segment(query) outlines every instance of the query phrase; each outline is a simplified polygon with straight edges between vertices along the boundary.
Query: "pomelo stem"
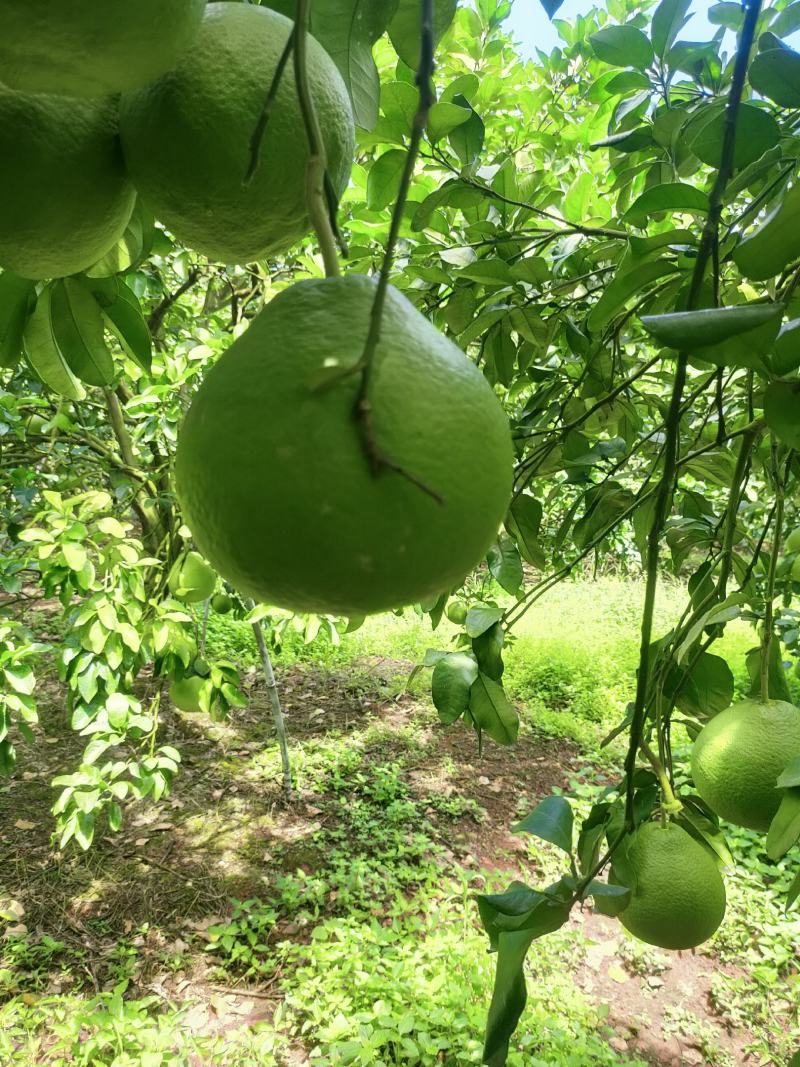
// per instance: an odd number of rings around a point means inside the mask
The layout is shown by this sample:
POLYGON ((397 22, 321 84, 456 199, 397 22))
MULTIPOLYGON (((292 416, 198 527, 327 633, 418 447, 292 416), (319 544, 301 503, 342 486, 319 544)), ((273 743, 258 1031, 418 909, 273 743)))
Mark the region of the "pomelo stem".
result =
POLYGON ((362 357, 358 365, 361 370, 361 382, 354 410, 373 475, 377 476, 385 469, 390 469, 405 477, 439 502, 443 502, 440 496, 408 472, 392 463, 382 452, 375 438, 369 392, 374 361, 380 338, 383 312, 395 250, 402 222, 403 214, 423 136, 427 127, 429 111, 434 101, 432 86, 434 67, 433 0, 422 0, 421 51, 416 80, 419 98, 399 189, 393 210, 386 248, 371 310, 369 328, 362 357))
POLYGON ((306 198, 310 218, 319 243, 327 277, 337 277, 341 275, 335 236, 326 196, 327 157, 317 114, 310 91, 307 69, 307 46, 310 0, 296 0, 296 12, 294 36, 294 66, 297 94, 309 144, 309 158, 306 177, 306 198))
MULTIPOLYGON (((776 496, 776 508, 773 532, 773 542, 769 565, 765 598, 764 628, 762 636, 760 682, 761 701, 765 703, 770 699, 769 682, 770 655, 774 632, 774 606, 776 575, 782 544, 782 537, 785 497, 785 486, 779 470, 777 455, 777 446, 773 435, 771 453, 776 496)), ((786 470, 787 475, 792 456, 790 452, 786 470)))
MULTIPOLYGON (((636 694, 625 766, 627 780, 625 822, 628 832, 634 830, 634 775, 648 711, 653 621, 658 581, 662 532, 670 509, 678 466, 680 439, 681 404, 687 376, 688 354, 682 351, 678 355, 666 427, 663 470, 657 491, 653 518, 647 541, 646 581, 636 694)), ((709 262, 717 260, 715 255, 726 187, 733 171, 737 121, 762 0, 745 0, 745 17, 738 43, 734 68, 725 114, 723 141, 719 171, 710 195, 709 211, 699 245, 687 303, 688 311, 698 307, 709 262)))

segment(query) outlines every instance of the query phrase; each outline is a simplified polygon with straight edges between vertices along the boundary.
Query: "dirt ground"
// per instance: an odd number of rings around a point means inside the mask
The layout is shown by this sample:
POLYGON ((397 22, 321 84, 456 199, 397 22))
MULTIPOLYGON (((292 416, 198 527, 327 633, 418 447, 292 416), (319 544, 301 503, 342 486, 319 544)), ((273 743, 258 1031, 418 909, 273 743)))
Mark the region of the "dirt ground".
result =
MULTIPOLYGON (((20 768, 12 781, 0 786, 0 824, 5 828, 0 867, 0 896, 16 899, 24 908, 23 922, 31 932, 64 940, 79 953, 85 986, 98 990, 112 986, 120 964, 119 943, 127 938, 137 952, 130 991, 193 1004, 186 1023, 197 1033, 223 1032, 271 1017, 277 1000, 269 982, 243 988, 212 981, 204 931, 228 914, 231 898, 246 899, 263 893, 266 871, 275 868, 313 870, 316 854, 309 837, 333 818, 328 796, 307 790, 285 800, 277 773, 265 778, 252 760, 273 739, 265 692, 253 689, 250 706, 227 724, 213 727, 185 714, 169 720, 166 740, 178 747, 184 760, 171 796, 160 805, 144 804, 133 810, 120 834, 103 836, 89 853, 55 851, 51 839, 52 776, 74 768, 81 748, 66 726, 56 687, 50 702, 44 702, 35 744, 20 751, 20 768), (176 956, 183 961, 179 970, 166 965, 176 956)), ((443 730, 428 707, 409 695, 382 698, 353 686, 349 679, 294 668, 280 679, 289 732, 296 746, 335 733, 347 744, 347 735, 373 723, 381 726, 381 741, 364 759, 386 760, 412 725, 424 741, 407 759, 405 772, 413 795, 428 796, 434 788, 471 798, 489 816, 483 822, 467 816, 447 828, 445 862, 536 878, 523 862, 526 842, 503 829, 517 818, 520 795, 534 802, 581 773, 582 761, 571 743, 528 734, 511 750, 490 745, 479 760, 474 737, 463 729, 443 730)), ((666 1007, 687 1011, 715 1032, 715 1040, 738 1063, 750 1063, 743 1050, 750 1036, 745 1032, 725 1033, 709 1002, 710 975, 722 965, 705 954, 670 954, 659 973, 636 974, 620 956, 620 926, 588 909, 576 910, 570 922, 592 941, 573 979, 591 997, 610 1006, 614 1048, 669 1067, 709 1063, 691 1038, 661 1035, 666 1007)), ((392 676, 397 664, 365 664, 366 669, 392 676)), ((300 932, 285 923, 273 936, 296 937, 300 932)), ((53 977, 50 992, 67 991, 59 977, 53 977)), ((308 1062, 298 1048, 295 1063, 308 1062)))

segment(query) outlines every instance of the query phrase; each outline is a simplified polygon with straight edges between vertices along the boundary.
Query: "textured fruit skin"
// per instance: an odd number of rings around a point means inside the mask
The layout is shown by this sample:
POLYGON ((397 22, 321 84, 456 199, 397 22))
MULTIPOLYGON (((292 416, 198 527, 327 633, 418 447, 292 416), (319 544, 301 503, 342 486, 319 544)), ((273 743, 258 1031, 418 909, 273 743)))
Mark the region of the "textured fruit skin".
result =
POLYGON ((692 750, 692 774, 699 795, 719 817, 737 825, 760 831, 766 831, 778 809, 782 795, 775 782, 792 758, 800 754, 800 710, 783 701, 770 701, 765 704, 754 700, 747 700, 732 706, 711 719, 698 736, 692 750))
MULTIPOLYGON (((681 950, 696 947, 712 936, 721 923, 725 913, 726 897, 724 882, 712 853, 675 823, 650 822, 640 827, 628 842, 626 859, 635 876, 630 903, 618 917, 627 930, 646 943, 666 949, 681 950)), ((627 884, 615 869, 613 863, 609 881, 615 884, 627 884)))
MULTIPOLYGON (((280 56, 292 28, 291 20, 267 8, 237 3, 211 3, 193 45, 174 69, 151 85, 122 97, 120 125, 127 166, 145 204, 183 243, 212 259, 228 263, 248 263, 269 253, 285 252, 310 230, 305 198, 308 145, 296 94, 293 62, 287 63, 262 143, 259 166, 250 184, 243 183, 250 163, 250 143, 280 56)), ((331 178, 338 195, 346 188, 355 149, 353 117, 346 87, 332 60, 313 38, 308 39, 308 79, 323 133, 331 178)))
POLYGON ((507 418, 487 382, 467 357, 391 286, 388 291, 371 388, 375 439, 385 454, 445 499, 442 505, 392 470, 372 476, 353 414, 360 378, 357 373, 324 388, 311 388, 326 360, 352 367, 362 356, 375 285, 363 275, 298 282, 273 300, 207 375, 190 408, 180 433, 176 462, 177 489, 185 517, 200 548, 216 569, 247 597, 297 610, 357 616, 423 600, 457 584, 480 560, 496 536, 510 499, 513 455, 507 418))
POLYGON ((88 268, 104 255, 121 236, 133 210, 135 193, 125 174, 117 132, 116 105, 108 98, 88 101, 16 92, 0 87, 0 266, 30 279, 66 276, 88 268))
POLYGON ((48 93, 81 97, 102 96, 144 85, 170 68, 189 45, 200 24, 206 0, 0 0, 0 81, 12 88, 34 93, 48 93))

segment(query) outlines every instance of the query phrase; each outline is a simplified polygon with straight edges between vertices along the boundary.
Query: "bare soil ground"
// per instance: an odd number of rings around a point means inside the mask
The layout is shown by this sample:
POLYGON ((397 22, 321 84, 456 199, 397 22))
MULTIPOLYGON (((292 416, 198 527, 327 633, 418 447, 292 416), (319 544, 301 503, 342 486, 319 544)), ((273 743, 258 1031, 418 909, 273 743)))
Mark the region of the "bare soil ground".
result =
MULTIPOLYGON (((192 1005, 187 1024, 198 1033, 222 1032, 270 1018, 277 1002, 272 980, 245 988, 213 980, 205 930, 229 914, 231 900, 260 896, 275 868, 312 871, 319 857, 311 835, 330 826, 336 809, 324 793, 308 790, 285 800, 275 766, 268 774, 257 758, 273 740, 265 693, 254 688, 249 708, 221 727, 184 714, 169 719, 166 739, 182 752, 183 766, 171 796, 160 805, 143 804, 131 812, 121 833, 104 835, 89 853, 58 852, 51 840, 52 777, 75 767, 81 746, 67 727, 57 684, 53 683, 34 745, 21 750, 17 776, 0 787, 0 821, 4 835, 0 866, 0 897, 16 899, 24 909, 23 922, 33 934, 47 934, 70 945, 79 964, 49 976, 49 991, 111 988, 126 966, 133 994, 158 996, 192 1005)), ((365 748, 364 760, 386 762, 405 752, 404 771, 413 795, 428 796, 435 790, 471 798, 487 815, 481 822, 469 816, 441 828, 444 862, 536 879, 525 857, 526 842, 504 830, 517 816, 520 796, 533 803, 581 773, 582 761, 572 744, 529 734, 511 751, 490 746, 479 760, 474 737, 463 729, 443 730, 429 708, 410 696, 381 699, 374 689, 361 690, 348 678, 293 668, 280 679, 289 730, 295 746, 335 734, 345 745, 349 735, 372 725, 379 728, 374 744, 365 748), (420 743, 409 752, 407 734, 413 726, 420 743)), ((749 1034, 724 1032, 709 1002, 710 976, 720 963, 703 954, 670 954, 660 973, 637 974, 621 951, 622 939, 618 924, 585 908, 570 921, 590 941, 573 981, 595 1000, 609 1005, 613 1047, 663 1065, 710 1064, 692 1036, 665 1033, 665 1009, 685 1010, 714 1032, 716 1042, 738 1063, 750 1063, 743 1050, 749 1034)), ((395 675, 398 664, 365 663, 372 675, 395 675)), ((280 922, 274 937, 302 938, 303 931, 280 922)), ((294 1063, 308 1062, 299 1048, 294 1063)))

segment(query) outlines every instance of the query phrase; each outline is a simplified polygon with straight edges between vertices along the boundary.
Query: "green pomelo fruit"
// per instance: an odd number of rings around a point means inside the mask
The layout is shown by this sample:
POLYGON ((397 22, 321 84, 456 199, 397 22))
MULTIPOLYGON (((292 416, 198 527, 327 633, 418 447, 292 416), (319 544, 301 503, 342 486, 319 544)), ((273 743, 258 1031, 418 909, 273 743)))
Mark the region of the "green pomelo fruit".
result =
POLYGON ((173 594, 189 603, 196 603, 206 600, 213 594, 216 584, 216 574, 199 553, 190 551, 173 566, 168 579, 168 587, 173 594))
POLYGON ((169 690, 170 699, 173 705, 181 710, 188 712, 202 712, 201 697, 206 684, 206 679, 198 676, 192 676, 171 683, 169 690))
MULTIPOLYGON (((418 0, 399 0, 399 5, 389 25, 388 30, 391 42, 399 56, 406 65, 416 70, 419 64, 421 53, 421 5, 418 0)), ((433 33, 434 45, 438 45, 453 20, 458 4, 458 0, 434 0, 433 13, 433 33)))
POLYGON ((782 795, 775 782, 790 761, 800 754, 800 710, 787 702, 747 700, 730 707, 713 718, 698 735, 692 750, 692 773, 698 794, 719 817, 739 826, 766 832, 778 809, 782 795))
POLYGON ((706 941, 717 930, 725 914, 726 898, 724 883, 714 856, 708 848, 701 844, 675 823, 650 822, 639 828, 627 843, 624 871, 613 863, 609 881, 615 884, 628 884, 632 891, 630 901, 619 917, 624 927, 642 941, 664 949, 681 950, 695 947, 706 941))
POLYGON ((468 613, 466 605, 460 602, 454 602, 447 605, 445 612, 448 619, 452 622, 459 625, 464 623, 468 613))
MULTIPOLYGON (((183 243, 212 259, 228 263, 247 263, 271 253, 285 252, 311 229, 305 201, 308 143, 296 91, 292 60, 284 71, 260 149, 260 163, 251 182, 245 183, 251 156, 251 141, 280 57, 292 28, 291 20, 267 8, 235 3, 210 3, 193 45, 175 68, 153 84, 122 97, 120 123, 126 163, 144 203, 183 243)), ((354 126, 347 89, 333 61, 313 38, 308 39, 308 78, 328 158, 328 168, 336 194, 341 195, 348 182, 354 151, 354 126)))
POLYGON ((232 599, 225 594, 216 594, 211 601, 211 608, 218 614, 227 614, 232 610, 234 603, 232 599))
POLYGON ((787 553, 800 553, 800 527, 791 532, 786 539, 785 544, 785 549, 787 553))
POLYGON ((107 95, 143 85, 170 69, 191 42, 199 26, 206 0, 0 0, 0 81, 12 88, 31 92, 83 97, 107 95))
POLYGON ((88 101, 20 93, 0 87, 0 265, 26 278, 39 279, 69 275, 90 267, 114 245, 125 229, 134 205, 135 193, 125 174, 117 133, 116 105, 110 98, 88 101))
POLYGON ((470 360, 393 288, 388 289, 370 385, 373 437, 381 453, 409 476, 384 467, 374 475, 354 413, 362 375, 357 372, 329 381, 330 367, 352 368, 362 357, 376 287, 367 277, 352 274, 347 277, 299 282, 278 295, 210 371, 193 401, 180 433, 176 462, 177 489, 186 520, 204 554, 230 583, 252 599, 301 611, 356 616, 426 600, 459 583, 486 553, 507 510, 511 488, 513 452, 506 416, 485 379, 470 360))

